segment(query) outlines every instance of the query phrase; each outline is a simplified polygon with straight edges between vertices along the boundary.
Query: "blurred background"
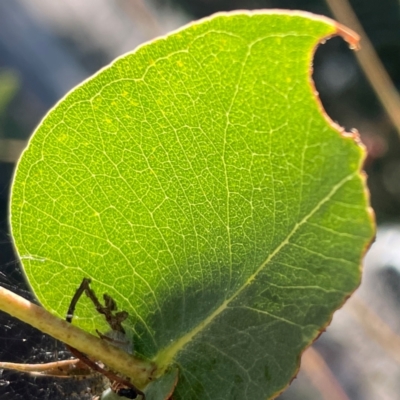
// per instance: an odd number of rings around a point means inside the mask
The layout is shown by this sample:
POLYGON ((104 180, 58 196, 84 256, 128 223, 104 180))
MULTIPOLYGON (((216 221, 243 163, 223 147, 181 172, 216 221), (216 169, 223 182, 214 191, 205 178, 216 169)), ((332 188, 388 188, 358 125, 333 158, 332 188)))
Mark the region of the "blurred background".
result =
MULTIPOLYGON (((238 9, 277 8, 300 9, 333 17, 325 0, 65 0, 56 2, 52 0, 14 0, 0 2, 0 284, 32 300, 12 250, 7 217, 10 188, 14 167, 32 132, 48 110, 72 88, 120 55, 142 43, 191 21, 219 11, 238 9)), ((346 305, 336 313, 329 328, 303 356, 301 371, 288 390, 280 396, 281 400, 319 399, 332 400, 395 400, 400 398, 400 259, 400 134, 372 89, 352 51, 341 38, 333 38, 317 50, 314 62, 314 79, 325 109, 332 119, 348 130, 357 129, 368 150, 368 157, 365 164, 372 203, 378 222, 378 237, 366 258, 362 285, 346 305)), ((395 86, 400 87, 400 0, 352 0, 350 4, 395 86)), ((56 357, 69 357, 62 345, 0 312, 0 361, 28 363, 54 361, 56 357)), ((91 399, 88 382, 32 377, 4 370, 0 378, 0 399, 91 399)))

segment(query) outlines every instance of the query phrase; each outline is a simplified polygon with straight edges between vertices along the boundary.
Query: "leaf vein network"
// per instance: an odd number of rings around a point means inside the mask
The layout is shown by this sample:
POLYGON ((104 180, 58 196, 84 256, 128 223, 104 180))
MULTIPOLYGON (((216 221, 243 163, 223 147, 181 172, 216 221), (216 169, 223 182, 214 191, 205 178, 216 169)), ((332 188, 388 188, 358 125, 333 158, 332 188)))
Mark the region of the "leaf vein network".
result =
POLYGON ((353 179, 357 175, 357 171, 346 176, 335 185, 332 188, 329 193, 321 199, 309 213, 304 216, 302 220, 295 224, 293 228, 286 237, 268 256, 265 260, 251 276, 247 280, 243 285, 239 287, 231 297, 227 299, 218 307, 203 321, 189 332, 175 341, 172 345, 167 348, 162 350, 159 354, 166 355, 167 360, 166 363, 169 364, 173 360, 177 353, 183 349, 196 335, 202 331, 215 320, 215 318, 228 308, 230 303, 231 303, 254 281, 257 276, 269 263, 287 244, 291 243, 290 240, 299 229, 326 203, 335 195, 338 190, 342 188, 345 184, 353 179))

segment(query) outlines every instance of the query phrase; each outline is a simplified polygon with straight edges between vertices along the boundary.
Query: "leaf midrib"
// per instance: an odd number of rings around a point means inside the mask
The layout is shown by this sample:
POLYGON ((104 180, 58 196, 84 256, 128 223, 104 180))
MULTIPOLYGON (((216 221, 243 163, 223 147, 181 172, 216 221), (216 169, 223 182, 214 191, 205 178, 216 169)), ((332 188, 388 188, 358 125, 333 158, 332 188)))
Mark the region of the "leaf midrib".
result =
POLYGON ((178 352, 184 349, 187 344, 191 342, 194 337, 202 331, 215 320, 217 316, 221 314, 228 306, 231 302, 237 298, 240 294, 247 287, 255 280, 257 276, 268 264, 289 242, 292 236, 327 202, 330 200, 342 186, 358 174, 356 172, 347 176, 335 185, 331 190, 301 221, 296 224, 286 237, 268 256, 265 260, 247 280, 227 299, 203 321, 190 331, 175 341, 175 342, 161 350, 152 360, 158 365, 160 373, 163 373, 166 368, 171 364, 178 352))

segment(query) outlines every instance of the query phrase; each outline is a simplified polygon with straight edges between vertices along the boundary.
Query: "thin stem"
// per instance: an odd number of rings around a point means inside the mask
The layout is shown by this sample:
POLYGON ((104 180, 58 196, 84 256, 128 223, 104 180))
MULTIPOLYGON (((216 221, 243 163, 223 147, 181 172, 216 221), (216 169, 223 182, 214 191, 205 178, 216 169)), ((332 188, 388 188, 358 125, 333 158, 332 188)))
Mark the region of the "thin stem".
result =
POLYGON ((21 372, 28 373, 35 375, 50 377, 51 376, 60 378, 81 377, 90 377, 95 372, 90 369, 80 359, 70 359, 68 360, 64 360, 40 364, 29 364, 5 362, 0 362, 0 369, 8 369, 21 372))
POLYGON ((326 363, 317 350, 310 346, 303 354, 301 364, 301 370, 306 373, 307 376, 313 385, 319 392, 322 400, 349 400, 348 397, 326 363))
POLYGON ((105 341, 90 334, 51 314, 43 308, 38 306, 0 286, 0 309, 13 316, 27 323, 45 333, 57 339, 97 360, 101 361, 111 369, 130 378, 135 385, 140 388, 144 388, 151 380, 156 369, 155 364, 151 362, 142 360, 130 355, 118 348, 109 344, 105 341))
POLYGON ((371 337, 384 349, 388 356, 395 360, 400 365, 400 337, 389 327, 387 323, 366 304, 360 297, 355 295, 348 302, 345 309, 358 319, 360 324, 370 337, 371 337))
POLYGON ((400 135, 400 97, 388 74, 363 28, 351 6, 347 0, 325 0, 331 10, 335 18, 341 23, 356 31, 361 37, 361 49, 355 53, 362 69, 373 88, 375 92, 400 135))

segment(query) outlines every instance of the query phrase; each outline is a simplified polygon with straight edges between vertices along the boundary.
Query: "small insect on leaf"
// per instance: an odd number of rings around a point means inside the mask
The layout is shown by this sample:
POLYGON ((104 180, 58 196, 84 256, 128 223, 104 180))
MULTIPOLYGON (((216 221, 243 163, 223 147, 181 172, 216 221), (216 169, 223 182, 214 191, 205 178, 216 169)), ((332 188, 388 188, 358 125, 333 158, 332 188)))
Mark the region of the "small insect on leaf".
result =
MULTIPOLYGON (((112 332, 116 332, 124 337, 125 331, 121 323, 129 316, 126 312, 117 312, 117 306, 114 300, 106 294, 102 295, 106 304, 102 306, 90 285, 91 279, 84 278, 74 295, 69 306, 66 319, 68 323, 72 323, 74 312, 77 304, 83 293, 89 298, 95 307, 96 311, 104 316, 112 332)), ((144 400, 146 397, 144 393, 133 385, 130 381, 105 368, 94 361, 78 350, 70 346, 66 345, 73 355, 83 363, 87 365, 90 369, 103 375, 109 379, 111 392, 114 393, 120 397, 124 397, 130 399, 135 399, 139 396, 144 400)), ((98 333, 100 337, 107 340, 113 345, 114 340, 106 334, 98 333)), ((115 342, 114 344, 118 347, 120 342, 115 342)))

